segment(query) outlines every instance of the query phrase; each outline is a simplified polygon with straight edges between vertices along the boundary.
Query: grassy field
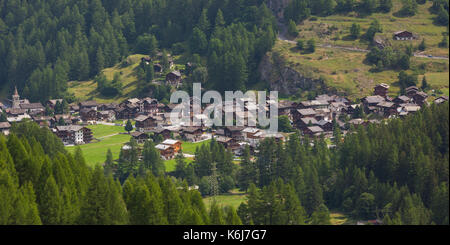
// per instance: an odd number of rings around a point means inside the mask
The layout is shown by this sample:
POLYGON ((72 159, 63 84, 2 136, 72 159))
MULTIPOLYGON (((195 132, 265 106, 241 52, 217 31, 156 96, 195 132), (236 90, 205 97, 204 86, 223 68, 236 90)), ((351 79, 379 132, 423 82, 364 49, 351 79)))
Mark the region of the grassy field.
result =
MULTIPOLYGON (((318 47, 315 53, 309 54, 302 54, 297 50, 293 44, 278 40, 273 50, 281 55, 286 61, 288 66, 304 74, 307 72, 308 76, 317 77, 321 76, 325 78, 327 86, 334 88, 346 94, 351 98, 359 98, 371 94, 375 85, 381 83, 391 84, 390 95, 396 95, 399 91, 399 87, 395 84, 398 80, 398 75, 399 71, 392 70, 388 70, 380 72, 370 72, 372 66, 364 62, 367 53, 359 52, 355 52, 339 49, 322 48, 318 47)), ((428 82, 432 89, 439 89, 448 88, 449 84, 449 72, 447 60, 436 60, 414 57, 412 57, 411 67, 419 67, 422 63, 426 67, 425 74, 428 82)), ((421 77, 418 78, 420 84, 421 77)))
POLYGON ((348 217, 344 214, 339 212, 331 212, 330 215, 331 220, 330 220, 332 225, 351 225, 356 223, 356 222, 348 217))
MULTIPOLYGON (((122 126, 94 125, 86 126, 91 129, 96 140, 92 143, 80 146, 82 150, 85 157, 86 161, 89 166, 95 166, 96 164, 100 164, 104 162, 106 158, 106 153, 108 149, 111 149, 114 159, 117 159, 119 155, 121 147, 130 140, 130 136, 126 134, 120 134, 126 132, 122 126)), ((196 148, 202 145, 207 144, 211 141, 210 140, 197 143, 183 142, 182 147, 184 153, 189 154, 194 154, 196 148)), ((174 159, 166 161, 165 160, 166 170, 168 172, 175 170, 175 160, 174 159)), ((70 146, 67 148, 69 152, 73 152, 76 147, 70 146)), ((193 159, 187 159, 187 163, 193 162, 193 159)))
POLYGON ((86 127, 90 128, 93 132, 93 134, 95 138, 101 138, 106 136, 110 136, 115 134, 124 133, 126 132, 123 126, 114 126, 104 125, 98 124, 100 125, 91 125, 86 127))
MULTIPOLYGON (((401 7, 400 0, 395 0, 393 12, 386 14, 378 13, 361 19, 354 12, 347 15, 334 15, 326 17, 317 17, 316 21, 306 21, 298 26, 300 33, 298 39, 306 40, 311 38, 315 39, 318 47, 314 54, 302 54, 296 49, 294 44, 278 40, 273 50, 281 55, 286 61, 288 66, 307 76, 314 78, 325 77, 327 86, 349 95, 351 99, 362 97, 372 93, 374 85, 381 83, 391 84, 390 94, 395 95, 400 91, 396 84, 399 71, 390 70, 381 72, 370 72, 372 65, 364 62, 367 53, 333 48, 320 47, 320 44, 329 44, 338 46, 353 47, 368 49, 368 42, 358 40, 353 41, 346 38, 350 33, 351 23, 357 23, 361 25, 361 34, 365 33, 373 19, 378 19, 384 31, 378 36, 395 46, 411 44, 417 46, 424 37, 427 47, 424 53, 436 56, 448 56, 448 48, 438 48, 438 44, 442 39, 442 33, 447 31, 446 27, 433 25, 434 16, 429 13, 428 9, 431 5, 431 1, 424 5, 419 5, 419 11, 415 16, 406 18, 395 17, 393 13, 397 12, 401 7), (392 41, 393 33, 400 30, 409 30, 419 36, 419 40, 409 41, 392 41)), ((419 71, 419 87, 423 75, 425 75, 432 89, 439 89, 445 93, 449 85, 449 60, 442 60, 413 57, 411 61, 412 69, 419 71), (426 69, 420 71, 422 66, 426 69)))
MULTIPOLYGON (((227 206, 231 206, 237 209, 241 203, 246 201, 246 194, 237 190, 233 190, 230 194, 219 195, 215 197, 216 201, 219 205, 227 206)), ((213 199, 212 197, 204 197, 203 200, 207 209, 209 209, 211 205, 211 203, 213 199)))
MULTIPOLYGON (((166 172, 171 172, 175 170, 176 162, 176 160, 174 159, 170 159, 172 160, 168 160, 164 161, 166 172)), ((195 159, 187 158, 185 160, 187 164, 189 164, 193 162, 194 160, 195 159)))
MULTIPOLYGON (((82 150, 87 163, 90 166, 94 166, 98 164, 102 164, 106 159, 106 154, 108 149, 111 149, 114 159, 117 159, 119 156, 120 150, 124 143, 128 142, 130 140, 130 136, 125 134, 120 134, 114 136, 108 137, 103 139, 99 142, 82 145, 80 146, 82 150)), ((74 152, 75 147, 66 147, 69 152, 74 152)))
POLYGON ((429 9, 432 4, 429 0, 425 5, 418 5, 418 10, 417 14, 411 17, 396 17, 396 13, 402 8, 401 0, 393 0, 393 10, 389 13, 375 13, 369 16, 361 18, 355 13, 351 13, 344 15, 333 15, 325 17, 317 17, 317 21, 306 21, 298 26, 300 33, 299 38, 305 39, 314 38, 320 43, 327 43, 342 46, 347 46, 363 48, 367 47, 368 43, 359 39, 355 40, 348 39, 352 23, 358 23, 361 27, 361 34, 364 34, 369 27, 371 22, 375 19, 379 21, 383 28, 383 32, 376 35, 383 40, 388 40, 393 46, 407 44, 411 43, 416 46, 424 39, 427 45, 425 53, 437 56, 448 56, 449 52, 448 48, 441 48, 437 46, 442 41, 442 33, 447 31, 446 26, 437 26, 433 24, 435 15, 430 13, 429 9), (412 41, 392 41, 393 32, 407 30, 413 32, 419 39, 412 41))
POLYGON ((183 153, 190 154, 195 154, 196 149, 197 147, 201 147, 203 145, 208 144, 212 141, 211 140, 207 140, 199 143, 183 142, 182 147, 183 153))
MULTIPOLYGON (((105 97, 101 95, 96 91, 97 85, 93 80, 87 81, 73 81, 68 83, 68 91, 74 94, 78 100, 95 100, 101 103, 109 103, 114 102, 119 103, 129 98, 136 97, 138 93, 139 88, 135 71, 135 69, 139 66, 141 58, 145 56, 140 54, 135 54, 127 57, 127 61, 130 65, 123 67, 119 64, 113 67, 104 69, 103 74, 110 80, 114 79, 114 73, 120 73, 123 85, 122 94, 115 97, 105 97)), ((184 69, 184 65, 178 64, 175 64, 174 69, 180 70, 184 69)), ((154 78, 157 80, 165 81, 164 75, 160 78, 154 78)), ((177 56, 174 59, 175 63, 182 59, 177 56)), ((159 60, 155 60, 156 64, 159 60)))
POLYGON ((137 54, 128 57, 127 60, 132 64, 126 67, 122 67, 118 64, 111 68, 107 68, 103 70, 103 74, 108 78, 106 79, 112 80, 115 73, 119 72, 121 74, 122 82, 123 86, 122 95, 111 98, 101 96, 96 90, 97 89, 97 85, 93 80, 89 81, 82 81, 84 82, 77 81, 69 82, 69 92, 73 93, 78 99, 83 100, 87 100, 94 99, 98 102, 103 103, 120 102, 135 95, 135 91, 137 88, 137 79, 133 70, 139 65, 140 59, 145 56, 137 54))
MULTIPOLYGON (((130 136, 126 134, 118 134, 125 132, 124 128, 119 126, 95 125, 91 125, 87 127, 92 129, 93 135, 95 139, 101 139, 98 142, 94 141, 93 143, 82 145, 80 146, 82 150, 87 163, 90 166, 94 166, 98 164, 102 164, 106 159, 106 154, 108 149, 111 149, 114 159, 117 159, 119 156, 120 150, 124 143, 128 142, 130 140, 130 136)), ((73 152, 75 149, 75 147, 71 146, 66 148, 69 152, 73 152)))

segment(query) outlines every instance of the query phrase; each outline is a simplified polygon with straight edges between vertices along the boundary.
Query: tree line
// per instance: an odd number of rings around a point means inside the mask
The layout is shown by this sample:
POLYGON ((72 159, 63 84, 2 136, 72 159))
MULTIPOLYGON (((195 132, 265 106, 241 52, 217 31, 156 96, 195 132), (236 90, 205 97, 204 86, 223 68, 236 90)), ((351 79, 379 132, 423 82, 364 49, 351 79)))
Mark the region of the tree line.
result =
POLYGON ((139 175, 129 177, 122 183, 109 174, 100 166, 93 168, 88 167, 79 148, 72 154, 68 153, 58 138, 47 129, 43 128, 32 122, 28 122, 14 125, 8 138, 0 134, 0 194, 2 201, 0 208, 0 224, 7 225, 69 225, 78 224, 101 225, 121 225, 125 224, 144 225, 166 224, 179 225, 223 224, 236 225, 242 224, 235 209, 231 207, 223 207, 213 203, 209 208, 205 206, 199 192, 195 190, 190 190, 186 182, 176 182, 173 178, 166 176, 155 177, 150 171, 139 175))
MULTIPOLYGON (((1 86, 10 89, 16 84, 22 95, 33 101, 44 101, 51 98, 71 97, 67 92, 67 81, 82 81, 94 78, 104 68, 113 66, 132 53, 140 53, 153 56, 157 50, 173 49, 175 53, 184 53, 187 58, 198 57, 202 59, 194 59, 213 74, 218 73, 212 87, 223 90, 222 84, 230 83, 235 88, 244 88, 257 79, 255 69, 261 58, 274 44, 276 29, 274 18, 262 0, 245 1, 241 0, 201 0, 195 1, 173 0, 140 0, 136 1, 122 0, 113 1, 97 0, 61 0, 40 1, 0 0, 0 7, 0 82, 1 86)), ((104 94, 116 94, 118 86, 109 86, 105 86, 104 94)))

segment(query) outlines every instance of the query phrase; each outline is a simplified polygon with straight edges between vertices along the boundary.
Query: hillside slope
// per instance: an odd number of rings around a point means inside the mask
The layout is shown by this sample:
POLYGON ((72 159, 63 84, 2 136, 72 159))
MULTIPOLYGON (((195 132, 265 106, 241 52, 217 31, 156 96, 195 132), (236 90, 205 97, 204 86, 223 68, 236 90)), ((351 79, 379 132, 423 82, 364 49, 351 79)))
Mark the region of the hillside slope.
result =
MULTIPOLYGON (((411 58, 411 72, 418 74, 419 86, 421 85, 422 77, 426 76, 428 84, 435 90, 436 94, 443 93, 448 95, 449 79, 449 64, 448 60, 449 50, 438 46, 447 30, 446 26, 437 26, 432 23, 435 16, 429 12, 431 1, 419 6, 417 15, 410 17, 396 17, 396 13, 402 6, 400 0, 394 0, 394 7, 390 13, 376 13, 366 17, 359 17, 353 12, 346 15, 333 15, 325 17, 315 17, 305 21, 296 27, 299 32, 299 37, 288 40, 281 34, 275 46, 268 56, 272 57, 275 53, 284 59, 284 65, 295 70, 299 73, 313 78, 322 77, 330 90, 336 90, 345 94, 352 98, 357 98, 371 93, 374 85, 383 82, 391 85, 391 94, 395 96, 399 91, 397 84, 399 70, 387 70, 380 72, 371 72, 372 65, 365 62, 366 52, 370 47, 368 42, 360 39, 353 40, 349 39, 351 24, 356 23, 361 26, 361 34, 365 33, 372 22, 378 19, 384 32, 376 34, 376 39, 382 40, 389 45, 396 47, 404 47, 411 44, 416 48, 424 38, 427 48, 422 52, 416 51, 416 57, 411 58), (313 54, 302 54, 296 47, 297 40, 308 40, 315 39, 317 47, 313 54), (407 30, 412 32, 419 38, 411 41, 393 41, 393 33, 401 30, 407 30), (445 58, 435 58, 436 56, 445 58), (428 57, 430 54, 433 58, 428 57)), ((275 81, 267 81, 271 84, 275 81)), ((299 91, 291 91, 296 94, 299 91)))

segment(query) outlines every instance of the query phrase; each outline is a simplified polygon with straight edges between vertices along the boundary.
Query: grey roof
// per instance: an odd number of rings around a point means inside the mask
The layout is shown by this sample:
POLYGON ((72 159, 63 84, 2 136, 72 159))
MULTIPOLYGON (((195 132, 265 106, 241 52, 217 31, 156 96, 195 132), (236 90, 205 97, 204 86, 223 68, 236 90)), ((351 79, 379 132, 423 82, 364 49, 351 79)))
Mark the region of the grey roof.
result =
POLYGON ((301 121, 305 124, 307 125, 311 123, 311 124, 315 125, 319 123, 318 122, 315 118, 309 117, 305 117, 307 118, 301 118, 301 121))
POLYGON ((306 109, 298 109, 297 111, 302 115, 306 116, 311 115, 315 115, 316 113, 316 111, 310 108, 306 109))
POLYGON ((56 126, 56 129, 59 131, 65 131, 76 132, 84 128, 83 126, 75 125, 69 125, 67 126, 56 126))
POLYGON ((43 105, 40 103, 31 103, 29 104, 20 104, 20 108, 23 109, 44 109, 43 105))
POLYGON ((311 126, 313 127, 308 127, 309 130, 314 133, 324 132, 324 131, 321 127, 317 126, 311 126))
POLYGON ((368 96, 363 99, 368 103, 371 104, 379 103, 384 101, 386 100, 382 97, 377 95, 373 96, 368 96))
POLYGON ((7 129, 11 127, 10 123, 8 122, 0 122, 0 129, 7 129))
POLYGON ((97 106, 97 102, 93 100, 89 101, 86 101, 80 102, 80 106, 83 107, 88 107, 97 106))

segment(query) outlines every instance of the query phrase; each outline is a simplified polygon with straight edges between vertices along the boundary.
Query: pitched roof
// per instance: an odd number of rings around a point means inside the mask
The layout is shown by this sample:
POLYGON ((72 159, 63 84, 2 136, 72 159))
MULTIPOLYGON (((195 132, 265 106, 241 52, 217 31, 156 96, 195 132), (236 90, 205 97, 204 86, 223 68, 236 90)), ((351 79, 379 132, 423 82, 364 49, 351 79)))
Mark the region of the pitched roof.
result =
POLYGON ((76 132, 84 128, 83 126, 75 125, 70 125, 66 126, 56 126, 57 131, 63 131, 76 132))
POLYGON ((321 127, 317 126, 311 126, 313 127, 308 127, 309 130, 314 133, 324 132, 324 131, 321 127))
POLYGON ((38 102, 38 103, 22 104, 20 104, 20 108, 23 109, 44 109, 43 105, 42 104, 38 102))
POLYGON ((80 106, 83 107, 90 107, 97 106, 97 102, 94 100, 90 100, 92 101, 84 101, 79 103, 80 106))
POLYGON ((0 129, 7 129, 11 127, 10 123, 8 122, 0 122, 0 129))
POLYGON ((386 100, 382 97, 378 95, 374 95, 376 96, 368 96, 363 99, 365 101, 370 104, 376 104, 384 101, 386 100))
POLYGON ((167 145, 173 145, 178 143, 181 141, 170 139, 168 139, 163 142, 162 143, 162 144, 167 145))
POLYGON ((300 109, 296 110, 299 111, 297 112, 304 116, 313 115, 317 114, 316 113, 316 111, 310 108, 306 109, 300 109))
POLYGON ((307 118, 301 118, 301 120, 304 124, 309 125, 310 123, 314 125, 318 123, 318 122, 315 118, 309 117, 305 117, 307 118))

